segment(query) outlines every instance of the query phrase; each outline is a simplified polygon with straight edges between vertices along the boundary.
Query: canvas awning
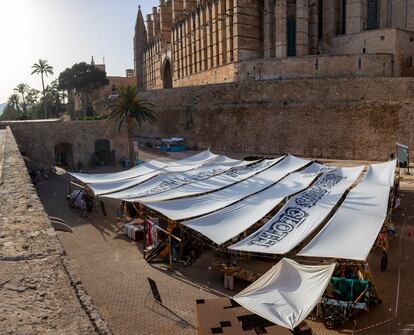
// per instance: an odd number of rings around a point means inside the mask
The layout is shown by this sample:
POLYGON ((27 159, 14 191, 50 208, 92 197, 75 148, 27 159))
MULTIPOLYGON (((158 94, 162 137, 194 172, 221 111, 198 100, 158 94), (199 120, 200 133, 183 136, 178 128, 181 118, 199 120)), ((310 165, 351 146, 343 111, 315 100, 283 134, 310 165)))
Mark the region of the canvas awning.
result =
POLYGON ((143 164, 124 171, 112 173, 93 174, 81 173, 68 172, 68 174, 82 182, 86 184, 89 183, 101 183, 114 182, 138 177, 146 174, 151 173, 167 166, 165 163, 160 162, 152 160, 143 164))
POLYGON ((381 185, 390 187, 394 187, 394 182, 396 166, 397 160, 393 160, 388 162, 376 164, 372 164, 369 168, 363 182, 376 185, 381 185))
POLYGON ((287 203, 272 219, 256 232, 243 240, 229 247, 229 249, 270 254, 285 254, 290 251, 309 236, 322 223, 335 207, 343 195, 352 184, 357 180, 363 169, 362 165, 361 167, 343 168, 324 173, 313 186, 290 199, 287 203))
POLYGON ((67 172, 72 176, 84 183, 97 183, 114 182, 122 180, 134 178, 150 173, 152 173, 160 169, 164 169, 164 171, 173 172, 185 171, 193 169, 218 156, 219 155, 213 154, 208 150, 181 160, 168 162, 161 162, 154 160, 144 163, 142 165, 134 167, 128 170, 114 173, 92 174, 67 172))
POLYGON ((314 181, 323 168, 320 164, 314 163, 302 171, 293 173, 289 175, 268 189, 247 198, 232 205, 210 214, 191 220, 182 222, 182 224, 204 235, 217 244, 221 244, 238 235, 253 225, 264 217, 273 209, 282 202, 285 198, 304 190, 314 181))
POLYGON ((388 204, 389 187, 373 185, 374 186, 359 185, 350 192, 344 202, 335 214, 327 224, 310 243, 305 246, 298 255, 300 256, 333 258, 346 259, 365 261, 385 221, 388 204))
POLYGON ((190 198, 156 202, 152 202, 148 203, 143 201, 144 205, 160 213, 173 220, 182 220, 207 214, 225 207, 237 202, 244 198, 263 190, 282 179, 288 174, 301 168, 310 163, 310 161, 289 155, 277 164, 255 175, 240 182, 220 190, 208 194, 190 198))
MULTIPOLYGON (((146 203, 173 199, 183 197, 188 197, 221 189, 246 179, 269 168, 278 162, 284 157, 270 160, 265 160, 248 165, 232 168, 224 173, 207 179, 188 184, 183 185, 176 188, 155 194, 139 197, 135 197, 133 192, 120 199, 130 202, 146 202, 146 203)), ((118 198, 118 194, 109 194, 105 196, 112 198, 113 197, 118 198)))
POLYGON ((139 195, 146 195, 149 190, 155 193, 161 192, 170 189, 189 183, 205 179, 224 172, 230 169, 230 168, 249 164, 251 162, 236 160, 230 158, 226 156, 219 156, 208 161, 200 167, 183 172, 169 172, 164 169, 160 169, 148 174, 134 178, 112 182, 100 183, 87 183, 88 187, 97 195, 118 193, 112 197, 120 199, 126 196, 133 194, 134 196, 139 195))
POLYGON ((364 179, 358 186, 351 190, 342 204, 335 214, 326 225, 311 242, 304 247, 298 255, 312 257, 321 257, 347 259, 365 261, 386 219, 388 207, 390 190, 390 186, 380 184, 393 183, 395 170, 395 161, 390 163, 371 165, 364 179))
POLYGON ((270 270, 255 282, 233 298, 238 303, 250 311, 278 325, 292 330, 296 327, 306 318, 316 305, 323 294, 329 282, 335 268, 336 264, 322 265, 314 266, 302 265, 290 259, 284 258, 270 270))

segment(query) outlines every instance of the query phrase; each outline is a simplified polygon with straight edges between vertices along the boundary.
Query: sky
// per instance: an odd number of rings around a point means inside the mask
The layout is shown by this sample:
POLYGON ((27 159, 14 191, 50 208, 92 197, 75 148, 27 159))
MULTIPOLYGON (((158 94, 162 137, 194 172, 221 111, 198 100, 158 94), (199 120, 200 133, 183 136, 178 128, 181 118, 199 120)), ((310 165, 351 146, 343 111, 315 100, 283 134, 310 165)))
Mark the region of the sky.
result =
POLYGON ((151 7, 159 5, 159 0, 0 0, 0 104, 7 101, 16 85, 23 82, 37 89, 41 90, 41 81, 39 76, 31 75, 31 66, 40 59, 46 59, 54 68, 54 76, 47 78, 47 83, 58 77, 59 73, 76 63, 83 61, 90 62, 93 55, 96 63, 102 63, 104 57, 108 75, 119 76, 124 76, 126 69, 133 68, 133 32, 138 8, 140 4, 144 15, 151 13, 151 7))

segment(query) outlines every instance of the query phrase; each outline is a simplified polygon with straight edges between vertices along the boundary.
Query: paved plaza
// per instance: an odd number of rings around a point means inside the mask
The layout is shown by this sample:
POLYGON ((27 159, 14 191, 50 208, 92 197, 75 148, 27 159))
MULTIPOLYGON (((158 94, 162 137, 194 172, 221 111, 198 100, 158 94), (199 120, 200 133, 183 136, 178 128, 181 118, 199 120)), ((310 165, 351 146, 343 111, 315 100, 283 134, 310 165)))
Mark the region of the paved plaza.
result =
MULTIPOLYGON (((122 234, 121 228, 116 222, 115 215, 117 203, 106 202, 108 217, 94 211, 85 218, 81 218, 78 209, 69 209, 65 199, 68 189, 68 177, 64 174, 53 177, 38 185, 38 191, 46 210, 49 215, 61 217, 73 228, 73 233, 60 232, 59 237, 67 254, 71 259, 86 289, 101 314, 115 335, 152 334, 195 334, 197 325, 195 310, 195 300, 199 298, 211 298, 234 293, 223 289, 220 273, 210 268, 214 260, 213 251, 207 252, 192 266, 185 268, 179 267, 172 273, 161 266, 149 264, 143 259, 142 244, 130 240, 122 234), (155 304, 149 293, 148 276, 157 282, 165 307, 155 304)), ((383 303, 373 308, 370 312, 361 315, 338 332, 326 329, 321 322, 308 321, 315 334, 359 333, 364 334, 414 334, 414 288, 412 284, 414 245, 414 181, 404 177, 402 184, 402 209, 393 215, 393 220, 398 230, 398 236, 391 241, 389 255, 389 268, 384 274, 379 271, 380 256, 379 251, 374 249, 370 256, 369 261, 383 303), (382 325, 375 325, 385 321, 382 325)), ((248 285, 238 282, 236 286, 236 292, 248 285)))

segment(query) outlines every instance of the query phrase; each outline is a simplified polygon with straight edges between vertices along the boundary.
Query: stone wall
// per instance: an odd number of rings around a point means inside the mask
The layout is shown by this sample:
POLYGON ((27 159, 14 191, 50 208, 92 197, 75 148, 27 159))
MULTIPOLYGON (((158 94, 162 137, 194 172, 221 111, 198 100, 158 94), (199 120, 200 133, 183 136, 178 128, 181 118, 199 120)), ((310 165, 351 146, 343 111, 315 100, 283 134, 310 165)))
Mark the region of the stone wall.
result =
POLYGON ((393 76, 414 76, 414 64, 412 59, 414 54, 414 32, 411 32, 398 29, 382 29, 363 32, 357 34, 353 34, 338 36, 333 39, 331 47, 327 51, 331 54, 337 55, 350 54, 369 54, 386 53, 394 55, 394 71, 393 76))
POLYGON ((12 133, 9 129, 0 131, 0 294, 0 333, 5 334, 56 334, 69 335, 110 334, 110 330, 91 303, 91 299, 86 293, 76 276, 63 250, 32 184, 12 133))
POLYGON ((232 63, 208 70, 190 75, 183 78, 178 79, 178 78, 174 80, 173 87, 182 87, 204 85, 213 84, 228 83, 237 81, 236 64, 232 63))
POLYGON ((111 146, 111 150, 115 150, 117 162, 122 159, 128 157, 128 139, 124 127, 120 133, 117 132, 117 126, 106 121, 73 121, 69 122, 55 121, 32 122, 28 121, 20 122, 14 122, 0 122, 0 128, 9 125, 12 130, 21 150, 29 160, 27 165, 31 168, 39 168, 51 166, 55 164, 55 146, 60 144, 67 143, 72 147, 73 161, 76 167, 80 161, 83 166, 90 166, 95 150, 95 142, 100 139, 106 139, 110 140, 111 146))
MULTIPOLYGON (((347 55, 324 55, 267 59, 262 59, 228 64, 215 68, 201 72, 192 74, 179 79, 174 79, 173 86, 175 88, 205 85, 232 83, 247 80, 268 80, 306 78, 340 78, 363 77, 391 77, 398 73, 400 66, 396 69, 394 67, 394 56, 391 54, 351 54, 347 55)), ((162 89, 162 82, 158 73, 156 81, 157 85, 152 89, 162 89)))
POLYGON ((359 79, 323 79, 260 81, 143 92, 142 96, 151 100, 156 104, 160 119, 156 126, 146 126, 136 130, 136 135, 149 136, 184 136, 188 143, 204 148, 211 147, 215 150, 263 154, 284 154, 289 153, 305 156, 328 158, 386 160, 394 149, 396 141, 414 146, 414 79, 404 78, 387 78, 379 79, 361 78, 359 79))
POLYGON ((374 54, 372 55, 350 55, 334 56, 328 55, 308 56, 267 60, 261 60, 239 63, 237 67, 238 80, 269 80, 284 79, 307 78, 340 78, 363 77, 393 77, 393 54, 374 54))

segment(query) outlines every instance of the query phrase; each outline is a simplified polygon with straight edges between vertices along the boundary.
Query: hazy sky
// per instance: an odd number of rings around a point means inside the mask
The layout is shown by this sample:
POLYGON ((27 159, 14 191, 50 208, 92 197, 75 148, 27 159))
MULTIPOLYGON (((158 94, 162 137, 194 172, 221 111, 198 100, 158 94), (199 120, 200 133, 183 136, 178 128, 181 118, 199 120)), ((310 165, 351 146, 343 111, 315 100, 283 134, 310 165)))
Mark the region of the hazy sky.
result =
POLYGON ((17 84, 23 82, 37 89, 41 88, 40 77, 31 74, 31 67, 39 58, 48 60, 54 68, 55 75, 48 79, 47 82, 58 77, 60 72, 78 62, 85 61, 89 62, 93 54, 96 63, 101 63, 104 56, 108 75, 125 75, 125 69, 133 67, 133 32, 138 6, 141 5, 144 15, 151 12, 151 7, 159 4, 159 0, 0 0, 0 103, 5 102, 17 84))

